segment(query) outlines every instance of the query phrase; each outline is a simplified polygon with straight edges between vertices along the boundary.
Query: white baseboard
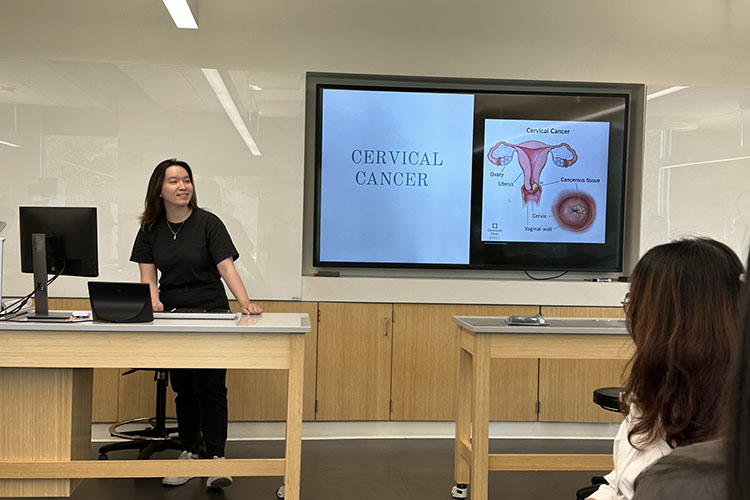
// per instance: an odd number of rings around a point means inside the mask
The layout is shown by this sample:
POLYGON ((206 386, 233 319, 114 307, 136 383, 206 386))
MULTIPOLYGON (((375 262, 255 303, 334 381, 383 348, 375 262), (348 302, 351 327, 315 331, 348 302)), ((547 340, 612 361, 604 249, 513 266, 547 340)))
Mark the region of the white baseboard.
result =
MULTIPOLYGON (((303 440, 387 439, 455 439, 455 423, 451 422, 304 422, 303 427, 303 440)), ((536 422, 490 422, 490 439, 596 440, 612 440, 620 424, 558 423, 536 422)), ((228 435, 229 441, 262 440, 283 440, 285 435, 285 424, 281 422, 241 422, 229 424, 228 435)), ((112 441, 108 431, 109 424, 93 424, 92 429, 92 442, 112 441)))

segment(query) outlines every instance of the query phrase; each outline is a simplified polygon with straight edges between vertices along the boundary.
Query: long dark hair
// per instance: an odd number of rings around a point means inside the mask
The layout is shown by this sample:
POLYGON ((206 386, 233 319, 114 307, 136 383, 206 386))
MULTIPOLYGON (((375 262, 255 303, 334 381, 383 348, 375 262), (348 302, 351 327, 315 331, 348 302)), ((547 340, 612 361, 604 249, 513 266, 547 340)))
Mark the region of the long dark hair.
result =
POLYGON ((180 166, 186 170, 193 186, 192 196, 189 202, 190 208, 194 210, 198 208, 196 191, 192 171, 187 162, 177 160, 173 158, 162 161, 155 168, 151 175, 148 186, 144 204, 144 210, 139 219, 142 229, 150 229, 159 218, 164 211, 164 205, 163 200, 160 195, 165 178, 165 174, 167 169, 172 166, 180 166))
MULTIPOLYGON (((729 453, 728 460, 728 499, 733 500, 745 500, 750 497, 750 485, 747 481, 746 475, 750 467, 750 287, 746 280, 740 301, 741 319, 741 334, 740 347, 735 363, 734 380, 728 415, 728 421, 729 431, 727 448, 729 453)), ((748 265, 750 265, 750 255, 748 255, 748 265)))
POLYGON ((672 448, 706 440, 718 436, 722 412, 727 395, 728 368, 738 338, 738 298, 741 287, 742 263, 731 249, 722 243, 706 238, 679 240, 652 248, 638 262, 632 273, 629 302, 626 306, 627 321, 636 349, 630 365, 631 371, 624 387, 625 401, 634 403, 637 410, 628 438, 634 446, 641 447, 663 438, 672 448))

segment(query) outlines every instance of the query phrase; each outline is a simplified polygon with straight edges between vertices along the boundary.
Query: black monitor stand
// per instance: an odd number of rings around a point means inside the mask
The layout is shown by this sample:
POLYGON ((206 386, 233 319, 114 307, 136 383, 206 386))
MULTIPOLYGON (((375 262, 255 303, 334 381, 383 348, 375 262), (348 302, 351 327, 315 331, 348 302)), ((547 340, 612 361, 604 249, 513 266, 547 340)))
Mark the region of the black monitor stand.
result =
POLYGON ((32 238, 33 266, 35 309, 35 313, 26 317, 30 320, 67 320, 70 316, 70 312, 56 312, 50 313, 48 301, 48 289, 47 284, 48 276, 47 269, 46 235, 43 233, 33 233, 32 238))

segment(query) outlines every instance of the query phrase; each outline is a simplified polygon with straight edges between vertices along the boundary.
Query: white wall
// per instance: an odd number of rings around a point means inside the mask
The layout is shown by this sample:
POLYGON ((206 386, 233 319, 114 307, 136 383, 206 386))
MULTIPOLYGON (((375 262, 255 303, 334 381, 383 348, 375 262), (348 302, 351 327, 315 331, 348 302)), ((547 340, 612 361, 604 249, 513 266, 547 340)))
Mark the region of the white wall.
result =
MULTIPOLYGON (((0 100, 0 143, 0 220, 8 221, 4 289, 6 295, 24 296, 32 287, 31 275, 20 272, 18 206, 96 206, 98 213, 99 280, 108 281, 138 281, 138 269, 129 259, 150 174, 157 163, 173 156, 189 162, 194 172, 199 205, 217 214, 225 223, 241 256, 236 265, 253 298, 299 299, 301 295, 301 253, 303 177, 303 74, 223 72, 225 85, 230 88, 262 155, 254 156, 231 123, 201 70, 93 63, 0 59, 0 88, 15 89, 0 100), (255 96, 247 80, 267 86, 262 96, 255 96)), ((62 276, 50 289, 50 296, 87 296, 86 279, 62 276)))
MULTIPOLYGON (((0 0, 0 57, 134 63, 167 66, 233 68, 251 72, 290 72, 319 71, 555 80, 642 82, 654 86, 745 87, 750 79, 746 50, 750 41, 750 4, 736 0, 690 4, 678 1, 611 3, 577 0, 568 2, 412 1, 320 1, 250 2, 239 0, 201 2, 198 31, 176 30, 159 1, 104 2, 95 0, 27 2, 0 0)), ((743 134, 747 127, 741 104, 747 91, 712 89, 713 97, 696 97, 690 89, 649 103, 644 176, 643 248, 686 233, 712 234, 732 244, 738 252, 745 252, 748 218, 743 187, 749 179, 741 160, 724 160, 748 155, 743 134), (727 106, 722 119, 711 109, 728 100, 737 105, 727 106), (697 154, 704 163, 699 166, 674 167, 691 161, 697 154), (713 168, 731 163, 732 168, 713 168)), ((370 280, 335 282, 300 277, 303 300, 397 300, 461 302, 545 303, 617 305, 622 285, 562 284, 552 288, 545 283, 432 280, 370 280)), ((0 82, 0 104, 4 96, 0 82)))

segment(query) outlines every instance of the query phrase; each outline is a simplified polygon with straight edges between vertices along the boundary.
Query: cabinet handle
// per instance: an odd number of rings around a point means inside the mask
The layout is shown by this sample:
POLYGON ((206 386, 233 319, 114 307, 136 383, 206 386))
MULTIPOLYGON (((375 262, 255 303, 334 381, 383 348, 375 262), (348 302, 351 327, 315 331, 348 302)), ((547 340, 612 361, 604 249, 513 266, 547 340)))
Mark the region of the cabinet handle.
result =
POLYGON ((389 318, 386 317, 385 320, 385 337, 388 337, 389 333, 389 318))

